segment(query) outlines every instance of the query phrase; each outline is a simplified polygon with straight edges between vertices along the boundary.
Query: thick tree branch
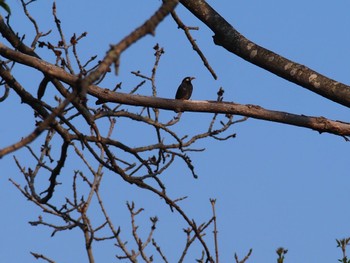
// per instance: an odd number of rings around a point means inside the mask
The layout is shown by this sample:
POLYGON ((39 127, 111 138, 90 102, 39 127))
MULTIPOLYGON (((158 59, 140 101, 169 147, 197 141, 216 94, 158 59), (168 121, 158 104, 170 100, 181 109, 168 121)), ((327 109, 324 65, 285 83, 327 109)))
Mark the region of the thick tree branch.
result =
POLYGON ((0 30, 1 34, 6 40, 10 42, 10 43, 14 48, 19 50, 22 52, 38 58, 40 57, 30 48, 23 43, 18 37, 6 24, 2 16, 0 14, 0 30))
MULTIPOLYGON (((323 117, 313 117, 302 115, 297 115, 284 112, 268 110, 258 106, 252 105, 243 105, 229 102, 207 101, 181 101, 177 100, 126 94, 115 92, 92 85, 86 91, 91 95, 103 102, 111 102, 137 106, 143 106, 178 111, 208 112, 215 113, 231 114, 245 116, 263 120, 271 121, 308 128, 315 130, 321 133, 325 132, 342 136, 350 136, 350 124, 345 122, 329 120, 323 117)), ((78 77, 70 74, 60 68, 36 58, 13 50, 0 43, 0 55, 15 61, 37 69, 50 76, 73 86, 77 83, 78 77)))
POLYGON ((350 136, 350 123, 330 120, 323 117, 314 117, 302 115, 298 115, 279 111, 268 110, 256 105, 244 105, 231 102, 205 101, 187 101, 150 97, 113 92, 107 89, 103 90, 95 86, 92 86, 88 89, 90 94, 101 99, 102 101, 120 103, 129 105, 140 106, 153 107, 170 110, 179 111, 205 112, 240 115, 254 118, 264 120, 288 124, 290 125, 313 129, 321 133, 325 132, 337 135, 346 136, 350 136))
POLYGON ((180 2, 191 12, 215 33, 214 38, 215 44, 222 46, 227 50, 246 60, 279 76, 333 101, 348 107, 350 107, 350 87, 329 78, 303 65, 296 63, 260 46, 245 38, 204 0, 181 0, 180 2))

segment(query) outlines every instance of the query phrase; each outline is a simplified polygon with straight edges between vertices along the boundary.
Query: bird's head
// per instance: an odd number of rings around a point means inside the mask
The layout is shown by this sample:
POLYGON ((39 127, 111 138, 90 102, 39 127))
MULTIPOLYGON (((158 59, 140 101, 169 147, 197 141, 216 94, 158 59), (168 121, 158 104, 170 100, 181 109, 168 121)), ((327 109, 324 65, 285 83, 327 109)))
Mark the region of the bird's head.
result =
POLYGON ((194 77, 188 77, 184 78, 182 82, 189 82, 189 83, 194 79, 196 78, 194 77))

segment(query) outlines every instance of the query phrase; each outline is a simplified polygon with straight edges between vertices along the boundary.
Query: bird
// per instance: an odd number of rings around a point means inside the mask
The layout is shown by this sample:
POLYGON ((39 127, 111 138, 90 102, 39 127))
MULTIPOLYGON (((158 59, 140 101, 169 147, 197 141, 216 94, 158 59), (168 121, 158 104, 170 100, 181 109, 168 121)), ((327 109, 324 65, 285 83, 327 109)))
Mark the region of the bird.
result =
POLYGON ((187 100, 191 97, 193 89, 193 87, 191 81, 196 78, 194 77, 185 77, 182 81, 182 82, 179 86, 176 93, 175 99, 183 100, 187 100))

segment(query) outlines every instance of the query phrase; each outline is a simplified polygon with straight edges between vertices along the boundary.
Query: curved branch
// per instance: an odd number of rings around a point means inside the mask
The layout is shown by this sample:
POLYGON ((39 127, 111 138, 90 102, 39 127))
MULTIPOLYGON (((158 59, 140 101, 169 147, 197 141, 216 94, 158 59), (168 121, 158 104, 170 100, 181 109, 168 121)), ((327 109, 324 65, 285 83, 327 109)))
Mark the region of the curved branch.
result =
POLYGON ((159 122, 157 122, 150 118, 136 114, 130 112, 122 111, 115 111, 117 112, 109 111, 99 112, 95 117, 96 119, 101 118, 106 116, 121 117, 129 118, 129 119, 144 123, 154 127, 162 130, 167 133, 175 139, 179 144, 180 145, 182 144, 181 140, 177 135, 176 133, 169 129, 163 124, 159 122))
POLYGON ((2 16, 0 14, 0 31, 2 35, 6 40, 10 42, 10 43, 14 48, 19 50, 24 53, 30 55, 34 57, 39 58, 39 56, 29 47, 24 44, 18 37, 6 24, 2 16))
MULTIPOLYGON (((45 204, 52 198, 55 187, 57 183, 57 177, 60 173, 65 163, 66 158, 69 145, 69 142, 65 141, 64 141, 61 148, 61 154, 56 166, 53 170, 51 175, 49 179, 50 183, 48 188, 42 193, 47 193, 46 197, 41 198, 37 197, 39 202, 43 204, 45 204)), ((32 193, 34 196, 38 196, 35 193, 34 182, 34 178, 31 180, 33 180, 30 185, 31 187, 32 193)))
POLYGON ((223 47, 227 50, 246 60, 279 76, 333 101, 348 107, 350 107, 350 87, 327 77, 305 66, 294 62, 258 45, 247 39, 243 36, 205 1, 203 0, 181 0, 180 2, 191 12, 214 32, 214 43, 223 47))
POLYGON ((24 138, 23 138, 18 142, 0 150, 0 158, 28 144, 33 141, 45 130, 49 127, 53 127, 60 133, 63 138, 68 139, 67 132, 55 121, 55 117, 61 113, 69 103, 70 100, 74 98, 74 93, 71 98, 66 100, 53 110, 51 114, 47 112, 44 108, 40 103, 40 101, 31 96, 31 94, 26 91, 4 67, 3 65, 0 65, 0 74, 1 78, 5 80, 8 85, 21 97, 22 102, 29 105, 45 119, 38 124, 34 131, 24 138))

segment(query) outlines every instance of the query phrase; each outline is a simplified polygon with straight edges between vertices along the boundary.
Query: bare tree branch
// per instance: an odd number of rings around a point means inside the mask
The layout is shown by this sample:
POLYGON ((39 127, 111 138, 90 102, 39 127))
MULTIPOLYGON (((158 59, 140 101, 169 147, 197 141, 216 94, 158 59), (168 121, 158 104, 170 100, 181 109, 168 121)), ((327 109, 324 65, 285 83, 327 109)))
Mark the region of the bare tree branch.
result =
MULTIPOLYGON (((103 89, 96 86, 88 86, 88 93, 99 99, 100 103, 105 102, 111 102, 120 103, 128 105, 143 106, 179 111, 208 112, 240 115, 258 119, 272 121, 302 127, 313 129, 321 133, 325 132, 342 136, 350 136, 350 124, 340 121, 336 121, 330 120, 324 117, 314 117, 302 115, 296 115, 291 113, 268 110, 256 105, 242 105, 234 103, 211 101, 185 101, 146 97, 145 96, 124 94, 111 91, 107 89, 103 89)), ((78 78, 51 64, 10 49, 0 43, 0 54, 8 58, 35 68, 60 80, 74 86, 78 78)))
POLYGON ((176 6, 178 4, 178 0, 166 0, 162 5, 155 13, 155 14, 142 25, 136 29, 130 34, 122 40, 116 45, 112 46, 110 50, 102 61, 97 68, 88 75, 84 79, 81 84, 83 90, 87 89, 88 86, 92 84, 100 78, 104 73, 108 71, 112 63, 115 63, 116 74, 118 72, 119 62, 120 57, 121 53, 138 40, 148 34, 154 35, 155 28, 176 6))
POLYGON ((176 110, 196 112, 207 112, 238 115, 250 117, 258 119, 276 122, 312 129, 321 133, 325 132, 342 136, 350 136, 350 123, 330 120, 324 117, 315 117, 302 115, 298 115, 279 111, 268 110, 256 105, 244 105, 231 102, 203 101, 185 101, 159 98, 155 98, 137 95, 132 95, 120 93, 115 93, 108 90, 103 90, 92 85, 89 89, 89 93, 99 98, 104 101, 127 104, 128 105, 154 107, 170 110, 176 110))
POLYGON ((215 44, 222 46, 227 50, 246 60, 279 76, 294 83, 310 90, 322 96, 350 108, 350 87, 346 85, 331 79, 305 66, 292 61, 285 58, 252 42, 243 36, 218 13, 204 0, 181 0, 180 2, 191 12, 215 33, 213 37, 215 44))
MULTIPOLYGON (((136 223, 136 217, 144 208, 136 210, 133 202, 127 204, 131 218, 131 231, 127 234, 135 241, 134 250, 121 236, 121 227, 114 227, 113 217, 109 215, 100 188, 107 172, 117 177, 121 185, 130 185, 140 191, 145 190, 163 203, 165 207, 178 215, 184 225, 185 245, 179 256, 179 262, 186 262, 190 249, 199 249, 197 262, 219 262, 219 246, 215 199, 210 199, 213 214, 207 222, 197 224, 191 213, 183 209, 182 202, 188 196, 182 193, 173 198, 169 193, 166 175, 173 172, 170 168, 178 161, 187 166, 183 172, 197 178, 191 154, 206 150, 196 145, 200 140, 213 138, 219 141, 235 138, 235 133, 230 130, 234 125, 252 118, 297 126, 341 136, 347 140, 350 135, 350 123, 265 109, 255 105, 245 105, 224 101, 224 90, 220 87, 216 101, 175 100, 157 97, 158 69, 164 50, 159 44, 154 45, 155 60, 149 74, 138 71, 131 71, 137 79, 142 78, 141 83, 131 85, 125 93, 115 92, 123 86, 120 79, 110 87, 102 88, 103 83, 113 64, 118 73, 121 54, 137 41, 149 34, 153 35, 157 27, 170 12, 178 26, 183 29, 191 45, 216 80, 216 75, 189 32, 197 28, 185 26, 174 11, 179 0, 164 0, 160 7, 147 21, 127 35, 117 45, 112 45, 103 59, 87 69, 88 64, 96 60, 94 55, 84 64, 79 56, 78 45, 87 33, 80 34, 73 33, 67 39, 56 9, 56 3, 52 5, 53 26, 57 32, 58 39, 39 40, 50 33, 42 33, 37 22, 26 7, 36 0, 21 1, 26 17, 34 27, 31 47, 24 44, 25 37, 12 31, 9 21, 7 25, 0 15, 0 32, 5 40, 0 45, 0 55, 4 58, 0 65, 1 86, 5 86, 5 95, 0 101, 7 102, 8 91, 12 90, 22 103, 34 113, 32 133, 0 151, 0 158, 23 147, 30 151, 23 162, 14 156, 15 164, 24 178, 24 187, 10 179, 18 190, 44 214, 29 222, 33 226, 43 226, 52 230, 52 236, 59 232, 75 229, 82 231, 86 251, 89 262, 94 262, 94 243, 113 240, 116 258, 136 262, 140 261, 155 262, 154 256, 165 262, 172 261, 167 259, 166 252, 155 240, 157 216, 151 217, 151 229, 144 234, 136 223), (184 133, 176 131, 185 111, 210 113, 208 123, 203 130, 193 129, 184 133), (43 74, 43 79, 29 86, 37 85, 37 91, 28 88, 16 80, 18 64, 29 70, 35 69, 43 74), (130 133, 125 141, 118 131, 125 128, 124 121, 136 123, 142 132, 130 133), (56 189, 66 182, 71 179, 70 191, 65 192, 63 201, 53 197, 56 189), (44 47, 55 55, 53 64, 44 60, 33 50, 44 47), (65 176, 64 181, 58 183, 58 177, 69 160, 74 161, 71 176, 65 176), (135 144, 136 139, 144 135, 142 127, 148 127, 149 137, 135 144), (213 224, 213 243, 207 243, 208 229, 213 224), (152 92, 152 97, 135 95, 136 92, 152 92), (102 220, 94 218, 97 211, 102 215, 102 220), (49 180, 48 186, 42 184, 43 180, 49 180), (165 109, 172 112, 163 115, 165 109), (45 95, 47 86, 51 90, 45 95), (36 140, 38 144, 28 145, 36 140), (32 163, 24 165, 29 159, 32 163), (3 43, 9 43, 10 48, 3 43)), ((288 60, 249 41, 241 35, 203 0, 181 0, 183 4, 215 32, 214 42, 247 60, 276 74, 344 105, 350 105, 348 86, 333 81, 303 66, 288 60)), ((251 249, 241 262, 235 254, 236 262, 244 263, 251 256, 251 249)), ((35 258, 54 262, 41 254, 32 253, 35 258)), ((283 261, 286 249, 280 257, 283 261)))

